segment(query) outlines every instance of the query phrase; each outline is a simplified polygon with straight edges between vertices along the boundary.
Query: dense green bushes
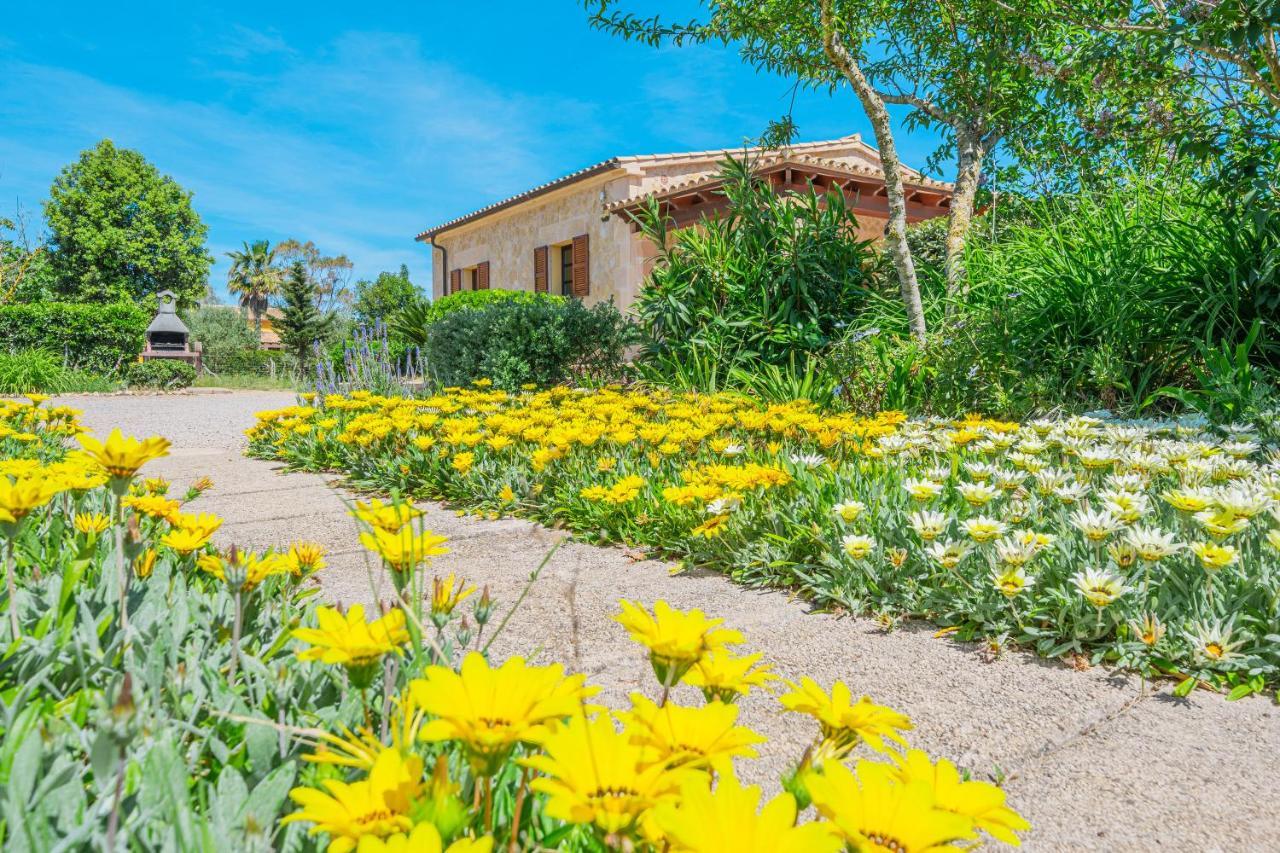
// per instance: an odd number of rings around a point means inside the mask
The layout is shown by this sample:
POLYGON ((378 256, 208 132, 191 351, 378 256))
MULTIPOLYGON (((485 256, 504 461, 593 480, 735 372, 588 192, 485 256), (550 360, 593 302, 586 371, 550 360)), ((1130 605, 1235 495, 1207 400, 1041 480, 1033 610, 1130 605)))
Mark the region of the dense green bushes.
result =
POLYGON ((59 355, 42 350, 35 349, 9 353, 0 351, 0 394, 23 394, 36 393, 55 394, 108 391, 115 387, 115 383, 108 378, 81 370, 66 368, 59 355))
POLYGON ((388 323, 392 341, 405 347, 426 345, 429 328, 439 320, 457 311, 481 309, 497 304, 512 302, 545 302, 553 304, 563 304, 564 297, 527 291, 489 289, 477 291, 462 291, 432 300, 418 298, 410 301, 391 317, 388 323))
POLYGON ((166 390, 172 390, 190 387, 194 383, 196 375, 193 366, 184 361, 153 359, 142 362, 136 362, 129 365, 125 372, 126 381, 130 387, 166 390))
POLYGON ((538 299, 500 299, 481 309, 452 312, 430 325, 425 354, 431 377, 444 386, 464 385, 476 379, 491 379, 497 387, 513 390, 529 383, 545 386, 568 381, 597 384, 614 380, 622 375, 624 350, 635 341, 634 328, 610 302, 587 308, 578 300, 538 299))
POLYGON ((808 354, 822 350, 840 336, 842 328, 857 317, 869 294, 868 284, 875 256, 870 244, 856 239, 857 222, 839 194, 778 196, 770 186, 752 177, 747 163, 729 159, 721 166, 730 207, 725 216, 672 234, 658 207, 652 207, 638 218, 645 236, 663 251, 636 304, 640 322, 649 339, 644 358, 662 374, 682 369, 693 358, 710 359, 712 378, 721 382, 737 368, 753 368, 758 363, 782 366, 806 362, 808 354))
POLYGON ((130 303, 117 303, 104 305, 55 303, 0 305, 0 349, 11 351, 39 349, 59 354, 69 366, 97 372, 111 372, 135 358, 143 350, 146 329, 152 315, 140 306, 130 303))

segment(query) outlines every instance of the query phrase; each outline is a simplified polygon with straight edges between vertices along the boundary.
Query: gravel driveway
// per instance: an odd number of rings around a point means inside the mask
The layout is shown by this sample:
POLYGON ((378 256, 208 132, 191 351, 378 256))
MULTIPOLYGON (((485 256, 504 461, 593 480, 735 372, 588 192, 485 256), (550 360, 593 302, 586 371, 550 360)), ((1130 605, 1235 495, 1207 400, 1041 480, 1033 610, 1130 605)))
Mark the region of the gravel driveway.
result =
MULTIPOLYGON (((1177 700, 1165 688, 1142 697, 1137 679, 1097 669, 1080 673, 1026 654, 1008 653, 993 661, 972 646, 932 638, 930 629, 911 625, 886 634, 870 621, 814 614, 782 593, 746 590, 710 572, 671 576, 665 563, 634 559, 622 550, 567 542, 556 554, 494 648, 566 664, 587 674, 612 704, 652 682, 647 663, 611 617, 622 596, 649 604, 662 597, 678 608, 699 607, 744 631, 754 651, 762 651, 783 677, 811 676, 827 686, 834 678, 912 716, 914 744, 936 755, 947 756, 979 778, 1003 777, 1010 800, 1034 825, 1024 847, 1031 850, 1280 850, 1280 710, 1269 700, 1254 698, 1231 704, 1210 693, 1177 700)), ((291 404, 291 395, 271 392, 206 392, 187 395, 72 397, 60 400, 84 411, 84 422, 97 432, 119 426, 128 434, 163 434, 174 442, 172 454, 145 469, 184 484, 204 474, 216 484, 200 502, 201 509, 224 516, 220 541, 258 548, 304 538, 324 544, 331 553, 321 581, 328 598, 345 603, 371 600, 385 581, 363 553, 339 491, 318 475, 279 473, 276 465, 244 458, 244 432, 256 411, 291 404)), ((436 565, 492 589, 504 613, 560 533, 514 518, 491 522, 456 517, 452 511, 429 505, 429 527, 451 538, 452 553, 436 565)), ((747 763, 744 775, 773 789, 778 774, 802 752, 812 732, 808 720, 784 714, 765 696, 744 700, 742 722, 771 737, 759 761, 747 763)))

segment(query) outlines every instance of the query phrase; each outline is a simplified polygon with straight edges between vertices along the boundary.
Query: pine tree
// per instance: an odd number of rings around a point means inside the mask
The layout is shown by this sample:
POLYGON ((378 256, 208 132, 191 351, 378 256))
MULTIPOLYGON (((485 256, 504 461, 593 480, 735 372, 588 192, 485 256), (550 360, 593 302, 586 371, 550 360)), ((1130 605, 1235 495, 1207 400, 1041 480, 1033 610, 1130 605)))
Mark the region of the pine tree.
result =
POLYGON ((314 359, 314 344, 326 336, 334 321, 334 315, 322 313, 316 305, 316 287, 308 275, 302 261, 293 264, 281 289, 283 299, 282 314, 276 324, 283 348, 298 359, 299 365, 305 368, 314 359))

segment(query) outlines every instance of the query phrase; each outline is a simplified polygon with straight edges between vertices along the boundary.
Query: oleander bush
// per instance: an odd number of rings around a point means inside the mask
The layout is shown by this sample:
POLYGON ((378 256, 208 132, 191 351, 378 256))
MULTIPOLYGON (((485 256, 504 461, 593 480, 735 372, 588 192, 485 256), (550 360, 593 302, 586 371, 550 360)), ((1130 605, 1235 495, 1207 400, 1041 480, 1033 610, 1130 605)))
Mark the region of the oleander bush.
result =
POLYGON ((1182 691, 1201 683, 1243 695, 1279 683, 1280 639, 1276 633, 1280 579, 1280 452, 1242 427, 1222 435, 1199 423, 1120 423, 1085 417, 1017 423, 977 418, 911 420, 894 411, 870 417, 823 414, 806 401, 766 406, 746 396, 567 390, 510 394, 480 385, 411 401, 354 393, 263 414, 251 434, 251 453, 305 469, 343 471, 357 487, 442 499, 479 511, 523 514, 569 527, 592 540, 625 542, 729 573, 744 584, 794 587, 823 609, 875 614, 891 627, 900 618, 926 618, 959 638, 1026 647, 1049 657, 1108 663, 1181 679, 1182 691))
POLYGON ((486 652, 504 624, 491 597, 452 575, 430 575, 431 561, 447 554, 444 539, 421 527, 421 511, 402 501, 356 503, 362 541, 390 577, 391 601, 341 610, 318 604, 315 578, 326 570, 324 550, 308 542, 263 552, 213 546, 223 520, 192 505, 212 484, 199 480, 184 491, 139 471, 169 450, 164 438, 88 437, 71 409, 32 402, 0 402, 0 550, 4 571, 0 672, 0 843, 6 851, 135 850, 441 851, 487 853, 495 849, 638 850, 790 849, 816 851, 971 847, 988 837, 1015 844, 1029 824, 1006 804, 1003 792, 909 746, 910 719, 835 682, 829 690, 808 679, 784 685, 760 654, 740 654, 744 635, 701 613, 623 601, 615 621, 641 645, 656 674, 647 694, 633 693, 628 708, 603 708, 583 675, 514 657, 498 664, 486 652), (753 759, 764 738, 740 722, 737 700, 751 691, 781 692, 781 710, 811 718, 814 738, 783 781, 786 789, 760 808, 761 790, 739 784, 733 762, 753 759))
POLYGON ((146 308, 130 303, 86 304, 35 303, 0 305, 0 351, 42 350, 57 354, 65 364, 96 373, 114 373, 141 353, 145 342, 145 331, 152 317, 146 308))
POLYGON ((130 387, 163 390, 177 390, 190 387, 195 382, 196 374, 193 366, 183 361, 163 359, 151 359, 146 361, 131 363, 125 371, 125 379, 130 387))

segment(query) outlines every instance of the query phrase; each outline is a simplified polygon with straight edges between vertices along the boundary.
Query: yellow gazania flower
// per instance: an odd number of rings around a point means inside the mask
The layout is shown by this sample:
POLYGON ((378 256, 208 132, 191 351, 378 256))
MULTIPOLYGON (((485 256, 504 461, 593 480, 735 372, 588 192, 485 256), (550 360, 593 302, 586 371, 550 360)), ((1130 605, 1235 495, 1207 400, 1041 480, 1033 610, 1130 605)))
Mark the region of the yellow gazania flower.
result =
POLYGON ((796 826, 797 809, 794 797, 788 793, 781 793, 757 810, 761 795, 760 787, 743 787, 731 771, 721 776, 713 794, 708 776, 694 776, 683 781, 678 800, 661 804, 653 810, 654 824, 674 853, 813 853, 835 853, 845 846, 827 825, 818 821, 796 826))
POLYGON ((685 612, 674 610, 664 601, 656 601, 652 615, 636 603, 623 600, 619 602, 623 611, 613 618, 628 631, 632 639, 649 649, 651 663, 660 682, 667 686, 673 686, 707 652, 743 642, 743 637, 739 631, 719 627, 724 621, 718 618, 710 619, 698 608, 685 612))
POLYGON ((1209 542, 1198 542, 1191 545, 1190 549, 1200 560, 1205 569, 1212 572, 1219 570, 1235 563, 1238 558, 1238 551, 1234 546, 1209 542))
POLYGON ((209 543, 212 533, 200 528, 178 528, 170 531, 160 538, 160 542, 180 554, 188 555, 202 548, 209 543))
POLYGON ((514 491, 510 485, 504 485, 499 494, 499 500, 505 503, 512 503, 515 499, 515 495, 514 491))
POLYGON ((788 681, 792 691, 778 698, 787 711, 806 714, 819 722, 823 737, 836 757, 846 754, 862 741, 878 752, 889 751, 884 739, 891 740, 905 747, 908 743, 899 732, 912 729, 913 725, 907 716, 888 707, 874 704, 869 697, 863 696, 854 704, 850 688, 840 680, 835 682, 829 695, 811 678, 803 677, 799 685, 788 681))
POLYGON ((531 784, 531 789, 547 797, 544 809, 547 816, 575 824, 591 824, 605 834, 619 834, 631 829, 646 812, 656 806, 676 799, 682 782, 692 774, 703 775, 700 770, 670 769, 657 762, 641 769, 646 749, 631 742, 631 736, 617 732, 608 716, 602 714, 590 722, 583 714, 577 714, 544 739, 542 754, 520 759, 520 763, 541 773, 531 784))
POLYGON ((312 574, 322 569, 327 565, 324 558, 326 552, 324 547, 316 543, 308 542, 298 542, 291 546, 287 556, 290 571, 295 577, 312 574))
POLYGON ((468 452, 462 452, 455 455, 452 459, 450 465, 460 474, 465 474, 473 467, 474 461, 474 453, 468 452))
POLYGON ((963 521, 961 527, 975 542, 984 543, 992 541, 1003 535, 1007 529, 1007 525, 997 519, 985 516, 979 516, 963 521))
POLYGON ((298 652, 299 659, 348 666, 362 666, 376 661, 388 653, 401 651, 401 646, 409 640, 404 613, 398 608, 371 622, 366 622, 363 605, 354 604, 345 615, 334 608, 320 606, 316 612, 318 628, 301 628, 294 630, 292 636, 311 647, 298 652))
POLYGON ((865 535, 851 534, 842 537, 842 547, 845 553, 854 559, 863 559, 875 548, 876 542, 874 538, 865 535))
POLYGON ((163 519, 172 523, 179 517, 181 505, 179 501, 170 499, 159 495, 128 496, 121 501, 123 505, 132 509, 141 514, 156 518, 163 519))
POLYGON ((833 512, 837 518, 847 523, 850 523, 856 520, 866 508, 864 502, 854 500, 836 504, 833 508, 833 512))
POLYGON ((1250 527, 1250 518, 1222 509, 1215 510, 1209 509, 1194 514, 1194 519, 1204 528, 1207 533, 1216 539, 1220 539, 1240 534, 1250 527))
POLYGON ((467 587, 465 581, 450 573, 446 578, 433 577, 433 588, 431 604, 432 613, 436 615, 449 616, 459 604, 477 591, 474 586, 467 587))
POLYGON ((487 836, 480 838, 459 838, 445 849, 437 828, 432 823, 419 823, 408 834, 398 833, 382 838, 370 835, 361 836, 355 853, 491 853, 494 841, 492 837, 487 836))
POLYGON ((15 481, 0 475, 0 522, 16 523, 22 520, 34 510, 48 503, 58 490, 52 481, 38 475, 27 477, 19 477, 15 481))
POLYGON ((176 528, 183 530, 210 536, 220 528, 223 523, 221 518, 210 513, 192 514, 181 513, 171 519, 171 524, 176 528))
POLYGON ((306 821, 315 824, 307 833, 313 835, 324 833, 330 836, 329 853, 350 853, 356 849, 360 839, 366 835, 381 838, 410 830, 413 824, 408 814, 413 798, 421 787, 422 759, 416 756, 405 757, 399 750, 388 748, 380 753, 367 778, 353 783, 330 780, 323 781, 325 791, 300 787, 292 789, 289 796, 302 808, 282 819, 282 823, 306 821))
POLYGON ((1269 545, 1275 550, 1280 551, 1280 528, 1268 530, 1266 538, 1269 545))
POLYGON ((701 689, 707 701, 718 700, 724 702, 733 702, 754 688, 769 690, 771 682, 780 681, 779 677, 772 672, 770 664, 757 665, 762 658, 762 654, 738 656, 725 649, 715 649, 704 654, 685 675, 684 682, 701 689))
POLYGON ((103 533, 111 527, 111 518, 103 513, 77 513, 74 517, 74 528, 81 533, 95 537, 103 533))
POLYGON ((711 539, 719 536, 723 528, 730 519, 730 514, 726 513, 713 516, 691 530, 690 535, 695 537, 700 536, 707 539, 711 539))
POLYGON ((140 441, 133 437, 125 438, 119 429, 113 429, 105 443, 87 435, 79 435, 79 441, 86 452, 102 466, 112 478, 118 480, 131 479, 143 465, 150 461, 168 455, 170 443, 167 439, 156 436, 140 441))
POLYGON ((367 503, 357 501, 354 510, 348 514, 375 529, 394 533, 399 531, 410 521, 423 515, 423 511, 407 503, 401 502, 386 504, 376 498, 367 503))
POLYGON ((197 567, 224 582, 243 574, 242 591, 251 591, 269 577, 278 574, 289 573, 290 567, 287 558, 277 554, 257 554, 252 552, 236 551, 234 561, 231 554, 202 554, 197 559, 197 567))
POLYGON ((143 481, 142 488, 145 493, 160 496, 166 495, 170 487, 169 481, 162 477, 157 477, 153 478, 148 478, 143 481))
POLYGON ((1020 840, 1016 832, 1030 830, 1030 824, 1019 814, 1007 806, 1005 793, 999 787, 980 781, 962 781, 956 766, 946 759, 939 759, 935 764, 925 752, 911 748, 903 755, 894 755, 898 779, 905 784, 920 782, 928 784, 933 792, 936 807, 973 820, 976 828, 1007 844, 1020 847, 1020 840))
POLYGON ((381 528, 376 528, 371 532, 360 533, 360 541, 368 549, 379 555, 391 570, 402 573, 410 571, 416 566, 425 562, 434 557, 448 553, 449 549, 442 547, 448 537, 434 535, 429 529, 418 534, 406 526, 394 532, 381 528))
POLYGON ((914 500, 920 502, 928 502, 940 495, 943 489, 943 485, 929 480, 915 479, 908 479, 903 481, 903 487, 914 500))
POLYGON ((141 579, 145 579, 151 575, 157 556, 157 552, 152 548, 148 548, 136 557, 132 566, 135 575, 141 579))
POLYGON ((904 783, 893 777, 893 768, 865 761, 858 761, 857 774, 838 762, 825 763, 821 773, 807 773, 803 780, 819 814, 828 820, 853 849, 863 853, 930 853, 950 848, 950 842, 972 838, 974 834, 973 819, 937 808, 935 795, 930 785, 919 781, 904 783))
POLYGON ((1145 614, 1141 621, 1130 621, 1129 627, 1135 637, 1146 646, 1154 648, 1166 634, 1166 628, 1155 614, 1145 614))
POLYGON ((597 688, 585 686, 585 676, 578 674, 565 677, 562 665, 529 667, 523 658, 510 658, 495 670, 480 654, 473 652, 465 658, 459 671, 440 666, 428 667, 424 678, 410 682, 409 689, 414 701, 422 710, 436 717, 424 726, 420 734, 421 739, 432 742, 456 740, 462 743, 476 772, 489 776, 499 769, 517 743, 539 744, 556 723, 582 710, 582 702, 597 692, 597 688))
POLYGON ((714 701, 699 707, 685 707, 669 702, 661 707, 640 693, 632 693, 632 711, 617 714, 634 743, 649 750, 642 764, 657 762, 669 767, 687 767, 724 769, 732 767, 731 759, 735 757, 756 758, 759 754, 751 747, 768 740, 747 727, 735 725, 739 711, 738 706, 714 701))

